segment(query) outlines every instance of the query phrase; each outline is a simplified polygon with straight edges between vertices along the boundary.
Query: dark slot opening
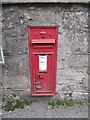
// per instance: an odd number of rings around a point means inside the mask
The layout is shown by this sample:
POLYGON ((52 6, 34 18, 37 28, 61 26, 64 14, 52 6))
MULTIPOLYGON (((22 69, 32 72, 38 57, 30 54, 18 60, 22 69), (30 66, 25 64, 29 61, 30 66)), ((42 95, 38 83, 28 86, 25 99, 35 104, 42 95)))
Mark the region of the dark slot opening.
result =
POLYGON ((51 47, 55 45, 52 43, 35 43, 34 42, 33 47, 51 47))

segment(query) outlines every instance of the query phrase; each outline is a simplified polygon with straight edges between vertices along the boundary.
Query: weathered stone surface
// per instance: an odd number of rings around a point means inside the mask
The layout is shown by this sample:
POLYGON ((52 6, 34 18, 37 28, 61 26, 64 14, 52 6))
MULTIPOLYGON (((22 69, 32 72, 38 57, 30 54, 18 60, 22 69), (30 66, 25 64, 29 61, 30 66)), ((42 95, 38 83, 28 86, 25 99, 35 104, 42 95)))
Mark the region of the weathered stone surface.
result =
POLYGON ((80 31, 83 31, 82 28, 86 29, 84 28, 88 27, 88 13, 84 11, 79 11, 81 12, 64 12, 64 16, 63 20, 64 24, 64 27, 71 30, 72 29, 80 31), (86 14, 85 15, 85 13, 86 13, 86 14), (85 18, 86 18, 86 19, 85 20, 85 18))
POLYGON ((10 0, 2 0, 3 3, 35 3, 33 2, 37 3, 35 2, 44 3, 88 3, 90 1, 88 0, 35 0, 37 1, 31 0, 12 0, 14 1, 10 0))
POLYGON ((83 99, 81 100, 85 99, 88 99, 88 93, 83 92, 79 92, 77 91, 73 93, 72 96, 73 99, 78 100, 83 99))
POLYGON ((10 89, 22 89, 22 90, 26 89, 30 87, 30 83, 29 85, 30 82, 26 76, 24 75, 18 75, 18 76, 4 77, 3 80, 3 88, 7 89, 5 88, 10 89))
POLYGON ((3 21, 2 19, 3 25, 3 29, 2 33, 3 45, 5 57, 5 63, 3 66, 3 75, 4 79, 6 77, 4 80, 4 88, 11 88, 9 90, 5 89, 4 89, 4 93, 6 91, 12 93, 16 92, 17 90, 17 94, 27 95, 27 93, 29 97, 30 92, 26 92, 29 90, 28 82, 29 78, 29 66, 28 35, 28 27, 29 25, 33 26, 48 26, 57 25, 58 27, 58 53, 57 70, 57 74, 56 89, 57 97, 71 99, 71 98, 76 99, 78 99, 78 97, 82 99, 87 96, 88 96, 87 91, 88 93, 88 75, 89 71, 87 70, 88 68, 88 15, 88 6, 85 4, 25 4, 21 5, 15 4, 16 5, 11 4, 13 5, 3 5, 3 12, 2 10, 3 16, 3 21), (17 83, 15 77, 12 81, 12 76, 17 76, 17 83), (23 88, 22 87, 25 89, 25 93, 24 91, 18 91, 23 88), (21 75, 20 79, 19 79, 18 75, 21 75), (12 86, 10 85, 13 84, 12 86))
POLYGON ((26 53, 25 55, 11 56, 5 58, 6 60, 4 65, 3 66, 3 76, 6 76, 4 75, 8 76, 12 76, 13 74, 13 76, 18 75, 29 75, 29 64, 28 66, 29 62, 28 56, 26 53))
POLYGON ((57 81, 58 79, 57 84, 57 91, 72 91, 72 92, 76 90, 80 91, 79 90, 81 91, 82 90, 87 90, 88 88, 88 76, 87 72, 83 71, 79 71, 74 69, 67 68, 63 68, 65 69, 58 70, 57 75, 57 81))
POLYGON ((2 89, 0 87, 0 108, 2 104, 2 89))
POLYGON ((67 63, 68 63, 70 67, 77 68, 84 67, 88 67, 88 55, 72 55, 67 58, 67 63))
POLYGON ((8 95, 12 94, 10 95, 16 95, 20 97, 21 98, 29 98, 31 96, 31 92, 29 88, 27 89, 3 89, 2 93, 2 97, 6 94, 10 94, 8 95))
POLYGON ((2 76, 2 65, 0 65, 0 79, 2 76))
POLYGON ((0 120, 1 120, 2 116, 2 90, 0 85, 0 120))
POLYGON ((71 68, 74 68, 78 70, 78 69, 83 69, 83 67, 88 67, 88 55, 72 55, 72 54, 67 55, 66 53, 63 51, 63 54, 60 52, 61 54, 60 55, 61 55, 61 58, 58 57, 58 63, 57 63, 57 68, 59 71, 60 69, 67 68, 67 67, 71 69, 71 68), (65 54, 64 54, 65 53, 65 54), (71 68, 70 67, 71 67, 71 68))
POLYGON ((5 47, 4 45, 4 54, 8 54, 9 56, 20 55, 24 54, 28 54, 28 40, 23 37, 19 37, 16 35, 18 37, 11 37, 9 36, 8 38, 8 35, 6 41, 5 39, 6 45, 5 47), (22 41, 22 42, 21 43, 21 41, 22 41))
POLYGON ((88 99, 88 93, 85 91, 73 91, 75 92, 69 91, 60 91, 61 94, 57 95, 59 94, 56 95, 57 98, 69 100, 71 99, 76 100, 83 100, 88 99))

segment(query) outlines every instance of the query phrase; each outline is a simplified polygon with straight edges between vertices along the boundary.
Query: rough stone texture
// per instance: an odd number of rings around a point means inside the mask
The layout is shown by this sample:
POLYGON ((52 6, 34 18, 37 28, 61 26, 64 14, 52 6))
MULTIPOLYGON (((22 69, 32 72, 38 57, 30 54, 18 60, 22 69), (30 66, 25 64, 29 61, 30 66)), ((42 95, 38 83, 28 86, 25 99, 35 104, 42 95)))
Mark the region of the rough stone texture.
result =
POLYGON ((0 0, 4 3, 38 3, 36 2, 43 3, 86 3, 90 2, 89 0, 12 0, 14 1, 10 0, 0 0))
MULTIPOLYGON (((1 107, 2 103, 2 86, 1 88, 2 84, 2 65, 0 63, 0 120, 1 120, 2 116, 2 111, 1 107)), ((0 48, 2 45, 2 6, 0 1, 0 48)), ((1 56, 0 55, 0 57, 1 57, 1 56)))
POLYGON ((19 76, 21 75, 15 77, 11 77, 13 76, 7 78, 7 77, 3 79, 3 85, 5 88, 12 89, 17 89, 15 88, 19 89, 22 89, 23 90, 30 87, 29 86, 27 83, 28 83, 28 80, 26 76, 23 75, 19 76), (22 86, 22 84, 23 84, 23 85, 22 86))
POLYGON ((3 83, 4 93, 7 92, 16 93, 16 90, 19 94, 22 90, 22 92, 24 96, 27 92, 29 97, 30 93, 29 89, 30 83, 29 70, 28 39, 27 29, 28 31, 28 25, 41 26, 46 26, 58 25, 59 29, 58 34, 58 53, 57 72, 57 76, 56 93, 57 91, 56 97, 71 99, 82 99, 86 98, 87 95, 88 97, 88 6, 84 4, 22 4, 17 4, 13 5, 3 5, 3 13, 2 17, 3 29, 3 46, 5 58, 5 63, 3 66, 3 83), (9 88, 8 90, 6 89, 9 88))

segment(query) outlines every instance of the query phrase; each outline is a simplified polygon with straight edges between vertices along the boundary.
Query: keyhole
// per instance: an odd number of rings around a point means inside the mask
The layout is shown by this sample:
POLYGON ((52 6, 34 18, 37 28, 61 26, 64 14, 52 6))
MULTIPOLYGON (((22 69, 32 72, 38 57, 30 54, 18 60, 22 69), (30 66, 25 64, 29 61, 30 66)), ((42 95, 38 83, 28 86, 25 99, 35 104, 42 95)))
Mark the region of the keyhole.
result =
POLYGON ((40 79, 40 74, 39 77, 40 79))

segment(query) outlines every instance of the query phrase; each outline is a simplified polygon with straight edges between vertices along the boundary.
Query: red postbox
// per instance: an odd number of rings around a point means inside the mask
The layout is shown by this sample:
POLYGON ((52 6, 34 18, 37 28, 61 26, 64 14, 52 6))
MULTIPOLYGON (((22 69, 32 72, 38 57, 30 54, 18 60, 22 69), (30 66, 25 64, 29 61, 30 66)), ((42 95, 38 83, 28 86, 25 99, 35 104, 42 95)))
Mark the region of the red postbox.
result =
POLYGON ((32 96, 54 96, 56 92, 56 74, 57 58, 57 53, 58 37, 58 27, 56 26, 47 26, 49 27, 41 26, 30 26, 28 27, 29 43, 29 54, 30 68, 30 72, 31 86, 32 96))

